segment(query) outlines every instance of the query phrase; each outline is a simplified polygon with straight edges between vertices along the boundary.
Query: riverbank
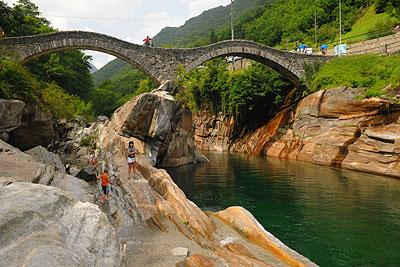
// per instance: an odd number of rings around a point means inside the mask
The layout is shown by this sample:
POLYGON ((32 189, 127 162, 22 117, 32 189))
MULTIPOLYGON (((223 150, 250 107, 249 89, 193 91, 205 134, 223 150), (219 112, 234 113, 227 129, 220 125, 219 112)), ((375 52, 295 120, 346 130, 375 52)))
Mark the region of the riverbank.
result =
POLYGON ((126 266, 138 262, 146 265, 211 266, 316 266, 312 262, 286 246, 266 231, 248 212, 241 208, 228 209, 215 215, 203 212, 196 204, 187 199, 184 193, 173 181, 166 171, 156 167, 163 166, 177 166, 207 160, 194 146, 191 133, 191 114, 182 108, 166 91, 144 94, 131 100, 115 112, 110 120, 102 118, 92 125, 76 121, 59 123, 56 128, 54 141, 51 147, 55 154, 42 147, 36 147, 26 153, 0 140, 1 189, 3 198, 0 207, 2 215, 0 226, 8 235, 2 235, 0 254, 9 266, 18 265, 22 262, 33 264, 49 260, 49 255, 63 255, 51 259, 53 264, 59 266, 81 265, 86 266, 126 266), (95 177, 89 172, 84 181, 68 174, 57 153, 66 161, 85 163, 91 149, 97 149, 101 169, 108 168, 112 184, 111 201, 103 205, 98 202, 98 187, 94 181, 95 177), (129 179, 126 166, 126 148, 128 141, 134 141, 138 153, 135 174, 129 179), (100 251, 104 250, 109 238, 113 246, 102 258, 100 251), (95 221, 100 237, 94 239, 95 229, 86 229, 95 221), (14 206, 7 200, 17 201, 18 197, 27 200, 20 205, 14 206), (23 251, 18 250, 18 241, 28 240, 23 251), (15 215, 21 211, 18 225, 14 226, 15 215), (70 238, 80 240, 78 247, 70 238), (55 223, 58 219, 64 222, 58 227, 55 223), (85 207, 85 212, 80 211, 79 207, 85 207), (52 207, 48 212, 46 206, 52 207))
MULTIPOLYGON (((233 140, 231 134, 233 130, 234 122, 232 118, 224 118, 220 116, 213 116, 205 112, 195 115, 195 140, 198 147, 206 150, 229 151, 271 156, 281 158, 299 160, 324 165, 396 177, 400 179, 400 124, 400 105, 392 101, 379 98, 362 99, 363 89, 341 87, 336 89, 324 90, 312 94, 282 110, 263 126, 254 131, 233 140)), ((287 98, 286 103, 290 104, 291 100, 287 98)))

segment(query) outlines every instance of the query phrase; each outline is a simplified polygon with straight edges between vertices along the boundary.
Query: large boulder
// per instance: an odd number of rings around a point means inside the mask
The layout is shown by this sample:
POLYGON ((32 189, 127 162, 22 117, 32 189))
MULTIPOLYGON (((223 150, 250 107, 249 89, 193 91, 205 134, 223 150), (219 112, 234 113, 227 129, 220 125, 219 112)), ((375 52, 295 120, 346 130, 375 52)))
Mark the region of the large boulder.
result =
POLYGON ((21 125, 22 113, 25 106, 24 102, 17 100, 8 100, 0 99, 0 139, 7 141, 9 137, 9 132, 15 129, 21 125))
POLYGON ((19 149, 15 148, 1 140, 0 141, 0 182, 4 183, 13 182, 29 182, 45 184, 47 185, 51 183, 51 180, 54 174, 53 169, 40 162, 34 157, 30 155, 20 151, 19 149))
POLYGON ((8 266, 107 266, 120 266, 120 248, 114 228, 110 224, 105 214, 94 204, 77 202, 67 193, 57 188, 27 183, 14 183, 0 188, 0 237, 0 249, 1 265, 8 266))
POLYGON ((132 137, 136 139, 136 146, 140 152, 145 154, 151 159, 152 165, 163 166, 177 166, 206 160, 196 149, 193 140, 193 134, 191 116, 190 111, 183 109, 181 105, 170 95, 165 91, 158 91, 154 93, 143 94, 133 99, 116 111, 111 119, 110 123, 119 134, 128 137, 132 137))
POLYGON ((44 173, 47 173, 47 179, 42 179, 38 182, 42 184, 53 185, 57 185, 64 177, 66 173, 65 168, 59 157, 55 154, 46 150, 43 146, 38 146, 23 152, 30 155, 36 159, 36 160, 44 165, 45 171, 44 173))
POLYGON ((19 149, 15 148, 1 140, 0 141, 0 184, 6 184, 16 182, 27 182, 36 183, 58 187, 70 193, 82 202, 91 201, 93 192, 88 183, 75 177, 66 174, 65 168, 57 155, 40 146, 31 149, 25 152, 21 152, 19 149))
POLYGON ((89 166, 85 167, 78 172, 76 176, 78 178, 87 181, 85 182, 96 181, 97 177, 97 175, 96 171, 93 167, 89 166))
POLYGON ((52 114, 44 110, 35 103, 28 103, 25 107, 23 111, 22 117, 22 121, 20 126, 14 130, 10 132, 9 137, 8 143, 22 150, 26 150, 40 145, 42 146, 46 146, 50 144, 53 137, 54 137, 53 123, 52 114))

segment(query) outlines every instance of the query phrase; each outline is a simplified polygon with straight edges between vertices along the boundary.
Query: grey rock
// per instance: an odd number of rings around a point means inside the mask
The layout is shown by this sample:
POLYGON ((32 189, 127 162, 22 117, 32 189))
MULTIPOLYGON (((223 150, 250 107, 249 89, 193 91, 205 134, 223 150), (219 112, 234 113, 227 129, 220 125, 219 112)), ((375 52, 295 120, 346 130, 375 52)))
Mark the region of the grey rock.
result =
POLYGON ((94 204, 77 202, 67 193, 57 188, 29 183, 14 183, 10 185, 0 187, 0 237, 0 257, 2 266, 119 266, 120 260, 120 248, 114 228, 110 224, 105 214, 94 204))
POLYGON ((26 150, 40 145, 45 146, 49 145, 54 135, 53 122, 52 115, 41 108, 35 103, 27 103, 23 111, 21 125, 17 128, 10 132, 8 143, 22 150, 26 150))
POLYGON ((72 195, 78 200, 82 202, 92 202, 93 198, 93 190, 91 186, 86 182, 73 176, 69 175, 65 175, 63 178, 56 186, 61 189, 65 191, 70 193, 72 195))
POLYGON ((79 171, 79 173, 75 176, 78 178, 86 181, 87 182, 92 181, 96 181, 96 172, 94 168, 90 166, 87 166, 79 171))
POLYGON ((0 182, 4 183, 13 182, 29 182, 46 184, 50 184, 54 176, 59 174, 53 168, 42 163, 36 158, 30 155, 20 151, 20 150, 0 140, 0 182))
POLYGON ((184 109, 167 91, 156 91, 156 93, 142 94, 123 107, 129 107, 128 113, 124 108, 117 112, 114 118, 123 122, 122 132, 126 136, 132 136, 144 142, 144 152, 151 160, 152 165, 167 167, 178 166, 207 160, 197 150, 194 145, 191 115, 190 110, 184 109))
POLYGON ((25 106, 25 103, 21 101, 17 100, 8 100, 0 99, 0 133, 10 132, 11 131, 15 129, 21 125, 22 113, 23 110, 25 106))
POLYGON ((40 163, 44 164, 45 170, 47 174, 46 177, 42 177, 39 183, 48 185, 52 185, 56 186, 64 177, 66 173, 65 168, 60 159, 57 155, 53 153, 48 151, 42 146, 38 146, 28 150, 24 152, 29 155, 30 155, 36 159, 40 163))
POLYGON ((54 126, 55 132, 55 136, 49 148, 49 150, 60 156, 64 161, 77 166, 81 168, 87 165, 91 149, 96 145, 98 132, 103 127, 106 122, 97 121, 91 124, 87 124, 84 120, 75 119, 71 121, 61 120, 56 122, 54 126))

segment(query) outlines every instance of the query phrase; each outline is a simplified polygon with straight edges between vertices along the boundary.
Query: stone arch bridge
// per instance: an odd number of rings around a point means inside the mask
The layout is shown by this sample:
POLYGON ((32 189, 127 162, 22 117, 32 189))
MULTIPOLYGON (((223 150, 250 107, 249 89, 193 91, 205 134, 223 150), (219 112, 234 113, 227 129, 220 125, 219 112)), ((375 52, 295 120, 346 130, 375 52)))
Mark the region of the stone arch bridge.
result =
POLYGON ((107 35, 92 32, 76 31, 63 31, 54 33, 32 36, 3 38, 0 43, 8 47, 17 54, 23 62, 36 57, 58 51, 77 49, 93 50, 102 52, 113 55, 135 66, 151 77, 154 81, 160 84, 164 82, 175 78, 178 66, 182 65, 189 71, 209 60, 217 57, 226 56, 238 56, 251 59, 260 62, 282 74, 290 80, 296 87, 302 87, 302 81, 305 77, 305 65, 326 61, 328 57, 295 53, 282 51, 250 41, 244 40, 224 41, 210 45, 196 48, 176 48, 170 49, 144 46, 130 43, 107 35))

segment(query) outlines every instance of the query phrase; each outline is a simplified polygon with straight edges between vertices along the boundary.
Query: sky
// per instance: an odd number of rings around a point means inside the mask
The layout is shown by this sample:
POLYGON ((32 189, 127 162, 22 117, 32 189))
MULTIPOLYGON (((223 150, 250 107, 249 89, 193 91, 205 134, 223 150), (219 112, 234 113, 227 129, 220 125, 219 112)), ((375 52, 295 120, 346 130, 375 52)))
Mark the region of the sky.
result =
MULTIPOLYGON (((208 9, 222 5, 224 6, 230 3, 230 0, 30 0, 37 5, 43 16, 51 22, 52 26, 60 30, 76 30, 91 31, 105 34, 131 42, 141 44, 143 39, 148 35, 151 37, 155 35, 163 28, 167 26, 179 26, 183 25, 185 21, 192 17, 196 16, 208 9)), ((100 68, 116 57, 95 51, 85 51, 85 53, 92 55, 93 59, 92 63, 98 68, 100 68)), ((18 0, 4 0, 10 5, 14 4, 18 0)))

